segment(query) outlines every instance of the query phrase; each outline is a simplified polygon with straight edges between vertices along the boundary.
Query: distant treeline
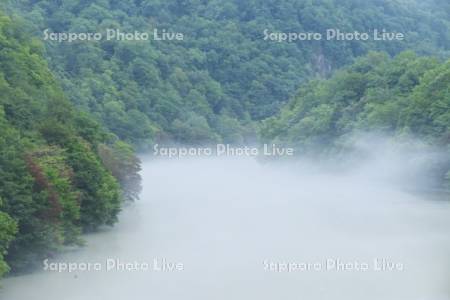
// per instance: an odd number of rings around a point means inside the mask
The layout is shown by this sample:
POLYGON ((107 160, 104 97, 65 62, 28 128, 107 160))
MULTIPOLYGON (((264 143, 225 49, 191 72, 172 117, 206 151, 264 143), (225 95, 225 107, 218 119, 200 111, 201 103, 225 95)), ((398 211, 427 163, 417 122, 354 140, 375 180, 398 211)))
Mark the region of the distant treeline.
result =
MULTIPOLYGON (((355 63, 337 72, 328 80, 314 80, 304 85, 282 110, 279 114, 264 121, 260 131, 261 139, 266 142, 295 146, 299 153, 315 155, 348 151, 351 147, 351 138, 359 132, 376 134, 401 139, 406 137, 419 139, 429 145, 448 151, 448 163, 450 164, 450 61, 443 62, 434 58, 420 57, 411 52, 405 52, 392 59, 385 54, 373 52, 364 57, 357 59, 355 63)), ((438 170, 441 174, 443 187, 450 188, 450 165, 442 165, 438 170)))

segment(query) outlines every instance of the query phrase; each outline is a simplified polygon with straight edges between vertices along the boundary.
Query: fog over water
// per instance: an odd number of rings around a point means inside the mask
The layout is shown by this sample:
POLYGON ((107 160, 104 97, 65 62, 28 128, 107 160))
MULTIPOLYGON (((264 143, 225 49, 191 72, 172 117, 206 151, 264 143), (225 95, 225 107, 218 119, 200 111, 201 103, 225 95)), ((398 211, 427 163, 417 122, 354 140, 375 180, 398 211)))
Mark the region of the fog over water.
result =
POLYGON ((348 172, 327 172, 308 164, 281 165, 258 162, 251 158, 188 158, 184 159, 144 159, 142 173, 144 190, 140 200, 124 209, 118 225, 111 229, 87 236, 87 246, 59 256, 50 261, 102 263, 102 270, 67 272, 39 271, 32 274, 4 280, 0 300, 54 300, 227 299, 257 300, 270 299, 334 299, 431 300, 450 299, 450 206, 448 202, 431 200, 422 195, 414 195, 399 188, 396 179, 409 172, 401 162, 378 160, 359 166, 348 172), (123 262, 138 262, 150 264, 150 270, 128 271, 106 270, 106 259, 118 259, 123 262), (171 263, 179 263, 180 270, 166 270, 175 266, 171 263), (283 264, 290 263, 290 273, 283 264), (163 262, 167 268, 161 271, 163 262))

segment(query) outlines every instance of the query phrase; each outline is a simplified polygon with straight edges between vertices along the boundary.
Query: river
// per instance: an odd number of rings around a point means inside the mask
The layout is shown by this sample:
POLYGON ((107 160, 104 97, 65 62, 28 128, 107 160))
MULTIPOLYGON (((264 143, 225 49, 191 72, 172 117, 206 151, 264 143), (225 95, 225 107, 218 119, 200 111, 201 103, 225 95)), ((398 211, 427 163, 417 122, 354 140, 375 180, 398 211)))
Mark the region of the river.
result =
POLYGON ((450 205, 405 192, 393 185, 364 174, 364 170, 339 174, 319 171, 315 168, 278 166, 259 163, 251 159, 209 159, 157 160, 144 159, 142 172, 144 189, 140 200, 126 207, 120 217, 120 221, 115 227, 86 236, 86 247, 70 251, 48 261, 47 270, 41 269, 31 274, 2 280, 1 300, 117 300, 222 299, 226 300, 303 299, 334 299, 431 300, 450 299, 450 205), (58 272, 55 268, 67 267, 70 262, 75 270, 58 272), (93 270, 83 270, 89 262, 93 270), (127 268, 122 263, 131 263, 134 267, 127 268))

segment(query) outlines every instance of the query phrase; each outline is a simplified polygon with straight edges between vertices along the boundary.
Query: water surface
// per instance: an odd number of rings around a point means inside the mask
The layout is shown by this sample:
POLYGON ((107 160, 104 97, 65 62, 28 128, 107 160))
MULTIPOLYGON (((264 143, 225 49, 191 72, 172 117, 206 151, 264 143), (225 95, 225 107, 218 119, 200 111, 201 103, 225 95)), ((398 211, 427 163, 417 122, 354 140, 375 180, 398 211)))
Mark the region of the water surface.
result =
POLYGON ((336 174, 319 172, 306 168, 279 167, 259 163, 250 159, 145 160, 143 167, 144 190, 140 201, 124 209, 118 226, 86 237, 87 247, 64 254, 57 258, 58 262, 102 263, 103 270, 99 271, 54 272, 41 270, 29 275, 4 280, 0 300, 44 300, 195 299, 254 300, 275 299, 341 299, 424 300, 449 299, 450 241, 450 207, 447 203, 434 201, 407 193, 371 176, 365 176, 366 169, 356 173, 336 174), (130 271, 105 270, 106 259, 118 259, 122 262, 149 263, 150 270, 130 271), (315 264, 325 266, 321 269, 284 270, 284 263, 290 263, 292 268, 315 264), (182 270, 173 270, 174 263, 182 264, 182 270), (334 261, 338 264, 335 269, 329 264, 334 261), (369 270, 357 269, 366 264, 369 270), (387 269, 380 270, 383 261, 387 269), (346 265, 339 269, 339 263, 346 265), (161 270, 163 263, 167 270, 161 270))

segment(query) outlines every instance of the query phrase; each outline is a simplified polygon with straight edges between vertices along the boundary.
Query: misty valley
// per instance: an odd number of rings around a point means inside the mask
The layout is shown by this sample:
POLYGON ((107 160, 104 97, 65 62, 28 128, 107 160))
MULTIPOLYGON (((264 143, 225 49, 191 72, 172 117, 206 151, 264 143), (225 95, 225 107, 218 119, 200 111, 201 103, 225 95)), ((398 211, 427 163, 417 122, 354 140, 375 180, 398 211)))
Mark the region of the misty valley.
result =
POLYGON ((362 166, 342 172, 329 171, 310 162, 271 164, 261 163, 252 158, 186 158, 179 160, 143 157, 143 193, 139 201, 124 209, 120 217, 121 221, 114 228, 87 235, 87 247, 64 253, 48 262, 49 270, 42 264, 40 270, 29 275, 4 279, 0 295, 2 299, 143 299, 149 298, 168 299, 184 298, 215 299, 249 298, 254 299, 298 299, 299 295, 312 299, 332 298, 337 299, 422 299, 426 298, 445 299, 448 292, 447 287, 450 240, 448 234, 450 203, 435 201, 405 192, 378 178, 384 172, 371 164, 380 165, 386 158, 390 165, 402 170, 405 166, 402 162, 392 160, 384 154, 381 162, 366 161, 372 171, 360 173, 362 166), (85 271, 86 262, 91 262, 93 270, 85 271), (96 285, 95 294, 88 288, 94 281, 96 285))
POLYGON ((250 300, 279 299, 450 300, 450 1, 444 0, 1 0, 0 5, 0 300, 164 300, 185 299, 250 300))

